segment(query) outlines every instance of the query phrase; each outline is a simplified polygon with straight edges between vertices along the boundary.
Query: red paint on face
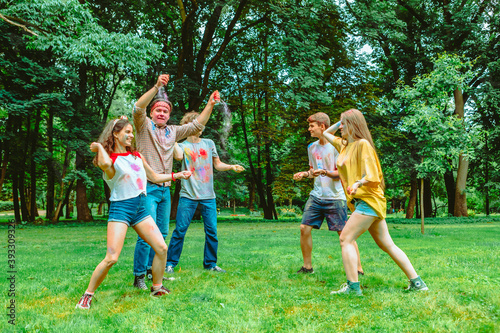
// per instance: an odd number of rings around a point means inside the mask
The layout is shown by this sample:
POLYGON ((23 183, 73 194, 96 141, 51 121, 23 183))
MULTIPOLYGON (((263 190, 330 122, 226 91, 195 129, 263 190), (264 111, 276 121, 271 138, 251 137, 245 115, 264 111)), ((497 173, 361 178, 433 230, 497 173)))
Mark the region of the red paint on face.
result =
POLYGON ((162 106, 161 107, 157 107, 153 110, 151 112, 151 117, 153 121, 156 125, 161 126, 166 125, 166 124, 170 117, 170 109, 162 106))

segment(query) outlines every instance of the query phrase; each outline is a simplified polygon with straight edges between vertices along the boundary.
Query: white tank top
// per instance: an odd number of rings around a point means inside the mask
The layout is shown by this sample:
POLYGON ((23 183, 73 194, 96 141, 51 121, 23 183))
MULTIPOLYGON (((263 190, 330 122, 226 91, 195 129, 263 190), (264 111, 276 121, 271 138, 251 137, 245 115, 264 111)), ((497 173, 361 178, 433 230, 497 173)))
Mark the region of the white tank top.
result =
POLYGON ((110 157, 112 159, 115 170, 115 176, 110 180, 104 172, 103 178, 110 188, 111 192, 110 201, 117 201, 124 200, 136 197, 142 193, 146 194, 147 178, 142 159, 138 152, 129 152, 125 153, 112 153, 110 157))

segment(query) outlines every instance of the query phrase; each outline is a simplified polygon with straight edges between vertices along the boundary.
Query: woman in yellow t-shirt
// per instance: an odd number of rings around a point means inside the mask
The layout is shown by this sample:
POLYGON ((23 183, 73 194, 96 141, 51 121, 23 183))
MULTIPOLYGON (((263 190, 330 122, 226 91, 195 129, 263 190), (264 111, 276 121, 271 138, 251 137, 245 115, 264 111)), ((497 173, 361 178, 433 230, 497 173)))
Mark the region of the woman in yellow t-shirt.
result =
POLYGON ((383 251, 387 252, 404 272, 411 281, 407 290, 414 290, 423 291, 429 289, 416 272, 405 253, 395 245, 389 233, 385 219, 386 201, 384 194, 384 179, 380 164, 366 120, 360 111, 353 109, 343 112, 340 121, 329 128, 322 134, 340 153, 337 159, 337 167, 342 185, 346 194, 348 206, 352 213, 340 236, 343 263, 348 282, 337 291, 332 291, 332 294, 346 294, 353 293, 357 295, 362 295, 357 273, 357 254, 354 245, 357 238, 368 230, 377 244, 383 251), (339 128, 341 132, 341 138, 333 135, 339 128))

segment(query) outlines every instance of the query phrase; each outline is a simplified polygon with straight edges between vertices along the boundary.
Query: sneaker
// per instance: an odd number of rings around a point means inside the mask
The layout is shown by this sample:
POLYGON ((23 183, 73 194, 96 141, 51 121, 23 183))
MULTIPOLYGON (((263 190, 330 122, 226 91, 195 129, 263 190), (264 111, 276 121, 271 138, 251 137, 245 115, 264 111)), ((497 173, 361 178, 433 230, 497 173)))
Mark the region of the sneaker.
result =
POLYGON ((407 286, 406 291, 428 291, 429 289, 426 285, 424 281, 422 280, 420 276, 416 276, 418 277, 414 279, 410 279, 408 287, 407 286))
POLYGON ((153 289, 153 287, 151 287, 151 291, 150 296, 153 297, 159 297, 163 296, 167 294, 170 294, 170 290, 166 288, 163 286, 161 286, 160 289, 156 290, 153 289))
POLYGON ((86 310, 90 309, 91 303, 93 299, 93 295, 86 293, 84 293, 84 294, 80 299, 75 308, 86 309, 86 310))
POLYGON ((302 266, 300 270, 297 271, 297 274, 303 273, 306 274, 312 274, 314 273, 314 269, 312 267, 309 269, 308 269, 303 266, 302 266))
POLYGON ((332 295, 351 294, 358 296, 362 296, 362 291, 360 288, 360 283, 358 282, 352 282, 348 281, 347 283, 342 284, 339 290, 333 291, 331 293, 332 295))
POLYGON ((223 269, 216 265, 216 266, 213 267, 206 270, 217 272, 220 273, 226 273, 226 270, 223 269))
POLYGON ((143 274, 144 275, 136 276, 134 277, 134 281, 133 286, 139 289, 146 290, 148 290, 148 288, 145 283, 145 275, 143 274))
POLYGON ((174 270, 173 266, 167 265, 165 271, 165 273, 170 274, 174 274, 174 270))

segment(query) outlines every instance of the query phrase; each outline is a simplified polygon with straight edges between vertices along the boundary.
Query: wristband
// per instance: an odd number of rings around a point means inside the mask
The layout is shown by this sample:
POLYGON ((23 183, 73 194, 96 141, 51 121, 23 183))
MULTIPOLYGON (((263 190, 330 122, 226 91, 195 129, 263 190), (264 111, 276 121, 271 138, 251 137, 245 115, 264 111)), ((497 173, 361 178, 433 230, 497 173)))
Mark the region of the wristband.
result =
POLYGON ((156 84, 153 86, 158 92, 159 89, 156 84))
POLYGON ((176 182, 174 181, 176 181, 174 177, 174 172, 172 172, 172 181, 176 182))
POLYGON ((363 185, 363 183, 359 180, 354 183, 358 183, 359 184, 358 188, 362 187, 363 185))

